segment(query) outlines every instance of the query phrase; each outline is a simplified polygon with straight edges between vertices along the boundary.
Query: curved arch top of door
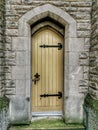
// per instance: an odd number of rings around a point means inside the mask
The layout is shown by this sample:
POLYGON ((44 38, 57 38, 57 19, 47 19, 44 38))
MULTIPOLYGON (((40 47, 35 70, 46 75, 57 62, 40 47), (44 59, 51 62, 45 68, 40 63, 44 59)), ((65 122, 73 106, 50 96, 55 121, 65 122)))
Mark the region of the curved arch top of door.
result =
POLYGON ((63 79, 63 50, 62 46, 63 42, 63 36, 49 27, 43 27, 45 28, 41 29, 35 33, 34 34, 32 37, 32 80, 33 78, 32 87, 32 110, 33 112, 37 112, 62 111, 62 97, 63 79))

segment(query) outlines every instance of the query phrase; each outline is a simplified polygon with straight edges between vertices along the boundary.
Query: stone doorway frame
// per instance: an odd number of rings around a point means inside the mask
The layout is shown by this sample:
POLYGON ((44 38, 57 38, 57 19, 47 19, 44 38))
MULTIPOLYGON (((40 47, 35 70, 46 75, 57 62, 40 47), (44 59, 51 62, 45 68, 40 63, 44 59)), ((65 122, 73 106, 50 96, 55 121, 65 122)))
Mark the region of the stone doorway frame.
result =
MULTIPOLYGON (((61 9, 57 7, 50 4, 44 4, 46 5, 39 6, 29 11, 20 18, 19 21, 18 34, 19 34, 17 39, 16 40, 13 36, 13 44, 18 44, 20 41, 21 40, 23 46, 28 50, 28 55, 25 57, 28 59, 28 63, 25 65, 25 69, 24 70, 26 73, 24 79, 26 83, 25 93, 24 93, 22 98, 20 94, 20 98, 19 99, 19 94, 16 94, 15 101, 17 102, 18 99, 22 101, 20 102, 24 102, 25 106, 24 111, 22 109, 21 111, 17 109, 17 111, 15 109, 16 109, 15 106, 13 107, 12 101, 15 99, 13 98, 10 104, 10 108, 12 112, 12 113, 16 113, 13 115, 15 118, 12 120, 18 120, 18 118, 21 120, 25 118, 26 119, 31 120, 31 105, 30 101, 31 97, 31 58, 31 25, 40 20, 46 17, 49 17, 54 20, 61 24, 65 28, 64 39, 64 44, 66 45, 64 49, 64 95, 63 110, 63 114, 64 120, 66 117, 66 121, 73 122, 75 122, 75 118, 78 123, 80 119, 80 115, 82 112, 77 113, 78 106, 77 102, 78 98, 80 95, 78 95, 78 84, 77 84, 73 86, 73 84, 75 76, 74 74, 70 74, 72 63, 70 63, 72 56, 71 52, 76 55, 75 52, 77 51, 77 47, 75 47, 77 42, 77 39, 76 22, 68 13, 61 9), (73 92, 74 90, 76 95, 77 95, 73 100, 73 92), (16 112, 20 112, 21 113, 21 117, 20 114, 18 117, 15 115, 18 113, 16 112), (74 108, 70 107, 74 104, 74 108), (72 79, 70 81, 70 75, 72 79), (17 99, 16 101, 16 97, 18 97, 17 99)), ((16 88, 20 87, 16 85, 16 88)))

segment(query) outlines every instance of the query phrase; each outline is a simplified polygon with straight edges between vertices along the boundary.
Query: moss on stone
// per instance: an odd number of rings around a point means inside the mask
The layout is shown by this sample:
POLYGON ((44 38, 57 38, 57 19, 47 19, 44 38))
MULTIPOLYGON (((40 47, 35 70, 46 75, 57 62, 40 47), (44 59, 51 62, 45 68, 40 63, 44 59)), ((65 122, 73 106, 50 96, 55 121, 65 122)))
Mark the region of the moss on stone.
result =
POLYGON ((20 120, 22 121, 18 120, 16 121, 11 121, 10 125, 16 125, 14 126, 22 125, 20 126, 24 125, 28 125, 32 122, 28 120, 20 120))
POLYGON ((9 99, 6 97, 0 97, 0 110, 4 109, 4 108, 8 107, 9 103, 9 99))
POLYGON ((95 112, 98 116, 98 100, 96 99, 94 99, 88 94, 85 99, 85 104, 84 105, 90 108, 95 111, 95 112))
POLYGON ((46 118, 46 119, 37 120, 33 122, 29 125, 21 125, 17 126, 13 126, 8 130, 15 130, 13 129, 18 130, 20 130, 29 129, 27 130, 32 129, 46 129, 44 130, 49 129, 57 129, 55 130, 59 129, 57 130, 61 129, 74 130, 84 130, 84 126, 81 124, 66 124, 65 121, 64 123, 62 119, 50 119, 46 118))
POLYGON ((98 65, 96 68, 96 71, 98 71, 98 65))

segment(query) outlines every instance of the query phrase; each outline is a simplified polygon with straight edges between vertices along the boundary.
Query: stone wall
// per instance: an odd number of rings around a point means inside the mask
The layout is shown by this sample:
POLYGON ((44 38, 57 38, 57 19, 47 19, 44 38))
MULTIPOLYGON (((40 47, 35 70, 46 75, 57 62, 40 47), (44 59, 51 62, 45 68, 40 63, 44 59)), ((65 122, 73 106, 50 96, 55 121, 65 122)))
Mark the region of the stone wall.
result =
POLYGON ((85 99, 84 108, 84 115, 85 123, 84 123, 86 127, 86 130, 97 130, 98 128, 98 100, 93 99, 89 94, 88 94, 85 99))
POLYGON ((5 81, 6 80, 5 76, 5 72, 7 68, 6 69, 5 56, 5 51, 6 53, 5 44, 5 25, 6 27, 5 18, 5 0, 0 0, 0 130, 7 130, 8 124, 9 124, 8 117, 9 102, 7 98, 3 96, 6 94, 6 90, 5 81))
MULTIPOLYGON (((58 7, 69 13, 77 22, 77 37, 80 38, 81 44, 80 43, 81 48, 81 52, 79 49, 78 56, 79 54, 79 59, 77 59, 78 65, 79 63, 81 67, 82 65, 83 74, 79 82, 79 91, 80 93, 84 93, 87 92, 88 86, 88 77, 89 53, 89 47, 90 41, 89 43, 90 37, 91 21, 90 18, 91 7, 92 3, 91 0, 83 0, 78 1, 76 0, 68 0, 60 1, 54 0, 50 1, 42 0, 7 0, 6 3, 6 44, 7 54, 6 54, 8 59, 6 60, 8 67, 7 65, 8 72, 6 72, 6 77, 7 83, 6 85, 15 87, 16 82, 15 80, 11 80, 12 71, 13 67, 11 66, 15 66, 18 58, 16 53, 13 49, 12 51, 12 37, 18 37, 18 19, 30 10, 36 7, 44 4, 49 3, 58 7)), ((12 93, 15 93, 15 91, 16 90, 12 89, 12 93)), ((22 60, 24 60, 23 58, 22 60)))
MULTIPOLYGON (((5 76, 5 84, 7 91, 6 90, 6 95, 11 98, 11 103, 14 103, 12 108, 15 113, 15 108, 21 109, 22 111, 20 104, 17 108, 16 104, 16 103, 19 99, 21 105, 21 102, 22 104, 24 99, 25 99, 24 103, 22 106, 24 110, 24 105, 27 110, 27 103, 26 99, 30 96, 26 97, 28 94, 29 89, 26 87, 30 85, 29 79, 28 81, 28 73, 30 78, 30 66, 31 65, 25 66, 31 62, 27 62, 30 58, 29 54, 32 52, 28 51, 26 41, 28 41, 28 37, 24 37, 26 38, 24 39, 23 35, 19 36, 19 30, 18 30, 20 22, 19 20, 28 12, 33 9, 39 6, 46 4, 50 4, 59 8, 68 13, 76 22, 76 37, 73 37, 73 39, 67 39, 69 40, 71 44, 67 47, 72 49, 69 57, 72 57, 69 61, 70 67, 69 78, 67 75, 65 78, 67 77, 70 82, 72 89, 68 88, 69 91, 68 94, 73 96, 73 97, 71 97, 66 106, 71 105, 75 107, 67 107, 69 112, 69 108, 73 110, 71 110, 73 116, 75 117, 76 115, 79 117, 82 119, 83 117, 82 113, 82 106, 85 94, 88 90, 88 85, 89 55, 90 40, 91 24, 91 19, 90 14, 91 12, 92 0, 60 0, 62 1, 56 0, 52 0, 48 1, 44 0, 7 0, 6 3, 6 34, 6 44, 5 49, 6 47, 5 59, 6 63, 5 76), (72 102, 73 98, 74 97, 74 101, 77 103, 72 102), (77 112, 81 111, 78 116, 77 112), (79 104, 80 105, 76 105, 76 103, 79 104), (27 79, 24 79, 25 76, 27 79), (24 44, 25 42, 25 46, 23 46, 24 44), (14 96, 9 96, 12 95, 14 96), (75 110, 76 112, 73 111, 75 110)), ((68 98, 66 95, 65 99, 67 102, 68 98)), ((67 50, 66 53, 69 54, 69 50, 67 50)), ((24 29, 25 27, 25 23, 23 23, 24 25, 24 29)), ((23 22, 24 22, 26 18, 22 21, 23 22)), ((72 29, 71 31, 74 33, 72 29)), ((67 67, 69 68, 69 64, 67 67)), ((32 21, 34 20, 33 18, 32 21)), ((25 110, 24 111, 26 114, 25 110)))
POLYGON ((92 19, 91 24, 91 32, 90 47, 90 64, 89 79, 90 80, 89 83, 89 93, 86 98, 85 101, 86 123, 87 130, 97 130, 98 128, 98 0, 93 0, 92 6, 91 21, 92 19))
POLYGON ((92 22, 91 39, 90 54, 90 73, 89 71, 90 77, 90 83, 89 92, 92 97, 96 99, 98 99, 98 76, 97 78, 98 74, 98 1, 96 0, 93 1, 92 14, 92 22))
POLYGON ((9 117, 8 119, 9 115, 8 112, 9 114, 9 101, 6 97, 2 97, 1 99, 0 97, 0 130, 7 130, 7 129, 9 125, 9 117))
POLYGON ((0 92, 0 96, 5 93, 4 92, 3 89, 4 91, 4 83, 3 85, 5 77, 4 70, 4 66, 5 62, 4 58, 5 44, 5 34, 4 36, 5 30, 5 16, 4 18, 5 14, 5 1, 4 0, 0 0, 0 92), (3 93, 1 94, 2 91, 3 93))

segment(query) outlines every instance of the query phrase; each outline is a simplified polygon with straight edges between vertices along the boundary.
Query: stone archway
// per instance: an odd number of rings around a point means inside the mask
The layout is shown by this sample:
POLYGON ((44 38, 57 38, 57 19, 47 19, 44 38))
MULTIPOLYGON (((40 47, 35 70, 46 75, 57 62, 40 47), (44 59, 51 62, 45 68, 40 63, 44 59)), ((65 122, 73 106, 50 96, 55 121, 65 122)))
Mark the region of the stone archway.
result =
MULTIPOLYGON (((78 92, 78 85, 76 82, 74 87, 73 83, 75 78, 75 76, 73 72, 71 75, 72 64, 75 64, 71 62, 74 53, 74 56, 77 56, 76 52, 75 54, 77 48, 73 47, 75 46, 78 39, 77 40, 76 29, 76 21, 67 13, 61 9, 49 4, 45 4, 45 5, 40 6, 33 9, 29 11, 25 14, 19 19, 19 25, 18 32, 19 34, 17 40, 14 38, 15 44, 19 43, 21 40, 21 42, 24 47, 25 48, 21 48, 21 50, 23 49, 26 51, 28 51, 28 53, 26 56, 27 60, 28 58, 28 63, 25 64, 24 71, 26 75, 25 75, 24 79, 26 83, 25 90, 23 95, 24 96, 19 98, 19 94, 18 97, 20 100, 20 102, 23 102, 25 107, 24 106, 24 111, 21 111, 19 110, 23 108, 18 107, 18 109, 14 108, 12 103, 10 104, 11 108, 11 113, 15 113, 13 115, 14 118, 12 119, 15 123, 15 120, 30 120, 31 116, 30 99, 30 98, 31 92, 30 94, 31 86, 31 71, 30 73, 31 67, 31 63, 30 59, 31 51, 31 25, 40 20, 46 17, 49 17, 54 20, 63 25, 65 29, 64 40, 65 47, 64 56, 64 94, 63 113, 63 117, 67 120, 65 121, 76 122, 80 122, 82 118, 82 115, 80 119, 80 116, 83 110, 78 110, 81 105, 79 107, 78 100, 79 97, 78 92), (18 112, 22 114, 17 117, 17 114, 18 112), (74 90, 75 94, 74 96, 73 92, 74 90), (75 105, 74 106, 74 107, 71 106, 75 105)), ((15 98, 16 102, 19 100, 15 98)), ((17 84, 16 88, 19 87, 17 84)), ((16 96, 17 98, 17 93, 16 96)))

